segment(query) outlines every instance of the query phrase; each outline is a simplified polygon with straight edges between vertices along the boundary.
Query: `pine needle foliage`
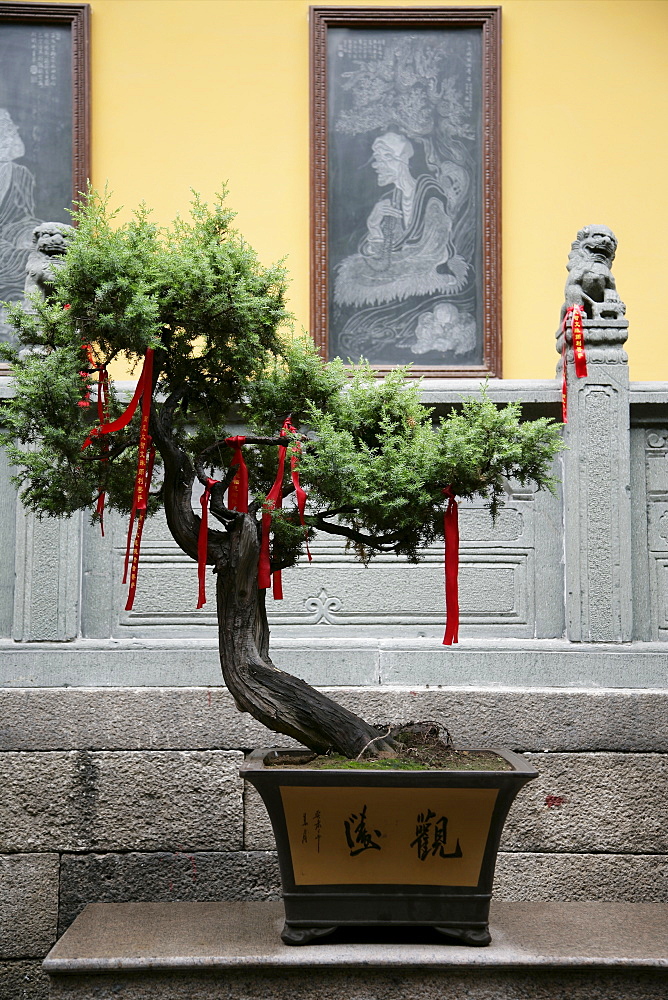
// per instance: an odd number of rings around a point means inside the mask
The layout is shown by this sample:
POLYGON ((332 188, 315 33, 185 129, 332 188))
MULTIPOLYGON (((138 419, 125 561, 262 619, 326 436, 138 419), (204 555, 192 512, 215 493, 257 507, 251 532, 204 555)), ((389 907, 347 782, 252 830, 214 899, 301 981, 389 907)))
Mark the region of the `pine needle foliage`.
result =
MULTIPOLYGON (((210 206, 195 194, 189 218, 177 218, 170 228, 159 228, 144 205, 122 224, 108 197, 91 189, 74 211, 77 230, 48 300, 9 310, 18 333, 19 349, 4 346, 0 353, 13 364, 15 396, 4 407, 2 440, 14 465, 23 503, 39 514, 60 516, 93 507, 102 488, 111 506, 125 513, 132 504, 139 416, 110 441, 109 461, 103 462, 99 440, 82 452, 82 444, 96 420, 95 374, 81 345, 91 343, 97 361, 107 363, 121 356, 139 365, 148 347, 155 348, 156 379, 153 402, 157 411, 168 404, 176 442, 195 465, 204 453, 208 464, 223 471, 232 457, 224 441, 231 424, 245 423, 253 434, 276 439, 286 417, 298 429, 290 449, 300 444, 299 477, 309 493, 308 528, 345 534, 364 560, 377 551, 392 551, 413 558, 442 531, 445 486, 462 498, 483 497, 495 516, 509 477, 552 489, 551 463, 562 446, 558 425, 547 419, 523 422, 517 405, 498 408, 483 391, 441 420, 420 402, 420 382, 401 368, 380 379, 364 365, 351 376, 339 361, 323 362, 308 336, 294 337, 285 304, 286 274, 282 262, 266 268, 232 225, 233 213, 226 207, 224 190, 210 206)), ((301 553, 305 535, 289 499, 283 511, 275 513, 276 564, 292 565, 301 553)), ((258 513, 277 472, 277 447, 258 444, 245 448, 258 513)), ((160 508, 160 464, 152 488, 151 511, 160 508)), ((112 392, 111 418, 121 414, 125 404, 112 392)))

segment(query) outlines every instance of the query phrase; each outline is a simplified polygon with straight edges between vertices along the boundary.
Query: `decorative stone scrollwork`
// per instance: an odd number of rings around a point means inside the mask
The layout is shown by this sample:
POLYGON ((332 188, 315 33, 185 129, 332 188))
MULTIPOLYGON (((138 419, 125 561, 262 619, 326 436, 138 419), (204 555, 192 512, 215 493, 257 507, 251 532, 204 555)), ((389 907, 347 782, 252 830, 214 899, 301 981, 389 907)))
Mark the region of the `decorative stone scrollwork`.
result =
POLYGON ((321 588, 317 596, 308 598, 304 602, 305 610, 310 613, 309 623, 317 624, 322 622, 330 624, 337 624, 341 622, 337 615, 342 609, 342 602, 339 598, 328 595, 324 588, 321 588))
POLYGON ((664 539, 668 539, 668 510, 660 516, 658 523, 658 534, 664 539))
POLYGON ((668 431, 647 430, 646 433, 646 448, 651 452, 659 449, 664 450, 668 449, 668 431))

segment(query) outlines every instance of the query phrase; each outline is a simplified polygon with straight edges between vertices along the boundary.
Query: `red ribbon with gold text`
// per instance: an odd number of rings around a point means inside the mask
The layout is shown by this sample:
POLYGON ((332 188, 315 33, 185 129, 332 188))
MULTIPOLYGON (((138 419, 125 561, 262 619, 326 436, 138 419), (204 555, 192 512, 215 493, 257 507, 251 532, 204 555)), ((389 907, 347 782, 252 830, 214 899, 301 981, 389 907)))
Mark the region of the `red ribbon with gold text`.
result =
POLYGON ((448 499, 448 504, 444 514, 445 570, 446 627, 443 644, 448 645, 458 642, 459 616, 458 587, 459 547, 458 508, 453 490, 449 486, 442 491, 448 499))
POLYGON ((131 401, 124 413, 111 422, 101 422, 99 426, 93 428, 83 445, 82 450, 89 446, 96 437, 112 433, 125 427, 129 424, 141 399, 141 418, 138 457, 132 508, 127 538, 123 582, 127 582, 130 567, 130 584, 126 606, 126 610, 132 610, 136 589, 139 555, 148 495, 155 457, 155 452, 149 432, 150 411, 153 386, 153 349, 147 349, 141 373, 131 401), (132 538, 136 518, 137 528, 133 547, 132 538), (132 551, 132 560, 130 566, 130 555, 132 551))
POLYGON ((584 310, 580 305, 573 305, 567 310, 562 325, 562 422, 567 424, 567 343, 566 332, 569 327, 571 331, 571 340, 573 348, 574 369, 577 378, 586 378, 588 374, 585 348, 583 322, 584 310))
MULTIPOLYGON (((131 518, 128 537, 123 584, 127 579, 129 549, 135 512, 137 516, 137 526, 132 553, 128 596, 126 604, 126 611, 132 610, 136 591, 141 542, 146 517, 147 499, 151 481, 156 452, 154 447, 151 443, 146 463, 142 489, 138 491, 138 502, 131 518), (140 508, 139 503, 144 503, 140 508)), ((137 476, 141 475, 138 466, 137 476)))
POLYGON ((129 588, 126 610, 132 610, 136 589, 141 540, 146 513, 148 496, 155 457, 155 451, 149 432, 150 413, 153 384, 152 374, 153 358, 153 349, 148 349, 146 355, 142 372, 141 416, 138 452, 138 460, 133 501, 128 532, 124 569, 123 584, 127 582, 133 527, 137 518, 137 527, 131 562, 129 588))
MULTIPOLYGON (((301 525, 304 529, 306 541, 306 551, 309 562, 313 561, 308 542, 308 530, 305 520, 305 510, 307 498, 307 494, 301 486, 299 478, 298 466, 301 453, 301 443, 297 440, 293 445, 291 457, 291 478, 295 491, 297 502, 297 507, 301 525)), ((288 430, 296 433, 295 428, 288 424, 288 430)))

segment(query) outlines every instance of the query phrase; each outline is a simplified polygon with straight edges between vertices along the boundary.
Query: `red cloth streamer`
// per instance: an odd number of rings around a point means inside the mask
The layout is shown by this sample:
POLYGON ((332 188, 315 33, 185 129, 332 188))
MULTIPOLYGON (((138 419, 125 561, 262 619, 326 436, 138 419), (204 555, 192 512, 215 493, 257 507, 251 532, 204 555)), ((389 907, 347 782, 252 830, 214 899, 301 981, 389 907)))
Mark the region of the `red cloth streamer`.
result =
POLYGON ((444 514, 445 568, 446 627, 443 644, 448 645, 458 642, 459 616, 458 587, 459 547, 458 508, 453 490, 449 486, 442 491, 448 499, 448 504, 444 514))
MULTIPOLYGON (((127 537, 123 581, 124 585, 128 580, 128 571, 130 575, 126 611, 132 610, 135 597, 141 541, 146 514, 148 497, 155 459, 155 450, 149 432, 150 412, 153 387, 153 349, 147 349, 142 370, 131 401, 125 411, 115 421, 107 422, 109 393, 108 376, 105 366, 96 364, 90 345, 81 345, 87 352, 90 362, 98 369, 98 417, 101 423, 92 430, 82 446, 82 450, 89 446, 95 437, 112 433, 125 427, 129 424, 141 399, 141 417, 137 467, 131 513, 127 537), (136 530, 133 546, 132 539, 136 521, 136 530)), ((105 496, 101 491, 97 509, 102 521, 105 496)), ((101 461, 108 461, 108 446, 103 441, 101 461)))
POLYGON ((129 424, 137 408, 138 403, 143 398, 147 367, 151 367, 151 373, 148 379, 149 397, 152 391, 152 369, 153 349, 148 349, 143 367, 132 398, 127 408, 116 420, 93 428, 82 446, 82 450, 89 446, 95 437, 106 434, 112 433, 125 427, 129 424))
MULTIPOLYGON (((282 506, 283 493, 282 488, 285 467, 286 444, 279 444, 277 476, 263 508, 262 521, 261 546, 258 567, 258 588, 268 589, 272 577, 270 565, 270 543, 269 538, 271 523, 271 512, 282 506)), ((298 466, 301 444, 295 441, 291 455, 291 477, 295 491, 300 522, 307 536, 308 532, 304 517, 307 495, 300 484, 298 466)), ((283 599, 282 576, 280 569, 273 572, 273 596, 275 600, 283 599)), ((280 432, 281 437, 286 437, 288 432, 296 434, 296 430, 287 418, 280 432)), ((309 561, 313 561, 307 539, 306 548, 309 561)))
MULTIPOLYGON (((130 582, 126 607, 127 612, 132 609, 136 592, 141 541, 146 517, 146 506, 137 510, 137 528, 134 542, 130 572, 130 582)), ((152 476, 156 451, 152 444, 149 451, 146 470, 145 491, 147 497, 152 476)), ((128 540, 128 545, 131 537, 133 521, 131 519, 128 540)), ((126 573, 127 571, 127 552, 126 554, 126 573)))
MULTIPOLYGON (((108 422, 109 412, 109 378, 106 364, 96 365, 98 373, 98 394, 97 403, 98 419, 101 426, 108 422)), ((96 509, 100 522, 101 534, 104 538, 104 514, 106 494, 105 490, 101 487, 96 509)), ((101 444, 101 463, 105 464, 108 462, 109 444, 105 437, 101 444)), ((89 357, 93 354, 88 344, 89 357)))
POLYGON ((568 420, 567 391, 567 349, 565 329, 565 319, 562 328, 562 381, 561 392, 562 414, 562 423, 566 424, 568 420))
POLYGON ((568 308, 564 316, 562 324, 562 421, 565 425, 568 421, 567 392, 567 340, 566 333, 569 327, 571 331, 571 340, 573 348, 574 367, 577 378, 586 378, 588 373, 585 348, 583 322, 584 310, 579 304, 568 308))
POLYGON ((231 464, 239 467, 229 488, 227 504, 229 509, 244 512, 248 512, 248 470, 243 457, 242 448, 246 439, 243 435, 226 438, 226 444, 233 449, 231 464))
MULTIPOLYGON (((137 401, 141 396, 141 417, 137 467, 132 507, 127 538, 123 582, 127 582, 131 548, 132 546, 132 559, 130 571, 130 584, 126 606, 126 610, 132 610, 136 589, 138 566, 142 533, 146 514, 147 502, 156 451, 152 444, 149 432, 150 411, 153 385, 153 350, 148 348, 137 389, 141 386, 141 392, 135 391, 133 400, 124 414, 115 421, 96 429, 98 434, 110 433, 112 429, 127 426, 136 407, 137 401), (133 547, 132 536, 136 519, 138 524, 133 547), (129 409, 133 411, 127 416, 129 409)), ((90 437, 84 447, 92 441, 90 437)))
POLYGON ((198 574, 199 588, 197 609, 200 609, 206 603, 205 582, 206 565, 208 541, 208 510, 211 487, 219 481, 207 477, 205 489, 200 499, 202 509, 199 533, 198 538, 198 574))
MULTIPOLYGON (((306 541, 306 551, 309 562, 313 561, 308 544, 308 529, 305 522, 305 509, 307 498, 307 494, 300 485, 298 467, 299 460, 301 453, 301 442, 295 442, 291 456, 291 476, 297 500, 297 505, 301 526, 304 528, 306 541)), ((290 425, 289 430, 295 430, 290 425)))
POLYGON ((577 378, 582 378, 588 375, 586 358, 584 341, 583 320, 584 310, 579 306, 574 306, 572 311, 571 326, 575 371, 577 378))
MULTIPOLYGON (((284 475, 286 450, 288 442, 278 445, 278 468, 276 478, 263 506, 261 529, 261 544, 258 565, 258 589, 268 589, 271 583, 272 577, 270 562, 270 543, 271 511, 282 507, 283 494, 282 487, 284 475)), ((276 570, 273 574, 273 597, 277 600, 283 598, 281 572, 276 570)), ((291 426, 288 419, 283 424, 280 434, 281 438, 285 437, 288 430, 291 426)))

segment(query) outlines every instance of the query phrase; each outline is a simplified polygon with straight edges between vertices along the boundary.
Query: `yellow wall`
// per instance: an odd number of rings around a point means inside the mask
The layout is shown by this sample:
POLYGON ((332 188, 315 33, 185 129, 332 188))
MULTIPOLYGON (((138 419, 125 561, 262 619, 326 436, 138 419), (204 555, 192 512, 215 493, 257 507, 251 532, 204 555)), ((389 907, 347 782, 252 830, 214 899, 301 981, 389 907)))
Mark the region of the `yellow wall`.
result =
MULTIPOLYGON (((638 380, 667 379, 665 250, 668 210, 663 181, 668 147, 668 58, 668 4, 662 0, 503 0, 502 7, 503 289, 503 353, 505 378, 551 378, 555 370, 554 341, 570 244, 580 226, 591 222, 608 224, 620 239, 615 272, 630 323, 631 378, 638 380)), ((286 255, 293 278, 291 304, 300 324, 308 325, 309 213, 308 0, 92 0, 93 184, 103 186, 108 181, 117 201, 130 208, 145 199, 164 223, 187 206, 190 187, 210 196, 227 179, 239 227, 266 262, 286 255)))

